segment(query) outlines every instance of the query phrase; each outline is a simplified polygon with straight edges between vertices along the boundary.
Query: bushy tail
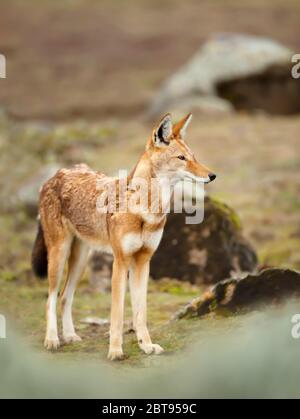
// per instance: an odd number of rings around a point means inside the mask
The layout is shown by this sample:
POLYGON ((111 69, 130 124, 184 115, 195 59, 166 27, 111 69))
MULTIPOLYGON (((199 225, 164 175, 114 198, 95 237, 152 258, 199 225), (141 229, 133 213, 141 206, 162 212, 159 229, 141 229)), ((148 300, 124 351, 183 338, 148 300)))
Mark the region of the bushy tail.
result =
POLYGON ((36 238, 34 244, 32 252, 32 267, 33 271, 37 277, 42 278, 43 278, 47 277, 48 263, 47 250, 44 238, 44 235, 42 227, 40 221, 38 224, 38 230, 36 238))

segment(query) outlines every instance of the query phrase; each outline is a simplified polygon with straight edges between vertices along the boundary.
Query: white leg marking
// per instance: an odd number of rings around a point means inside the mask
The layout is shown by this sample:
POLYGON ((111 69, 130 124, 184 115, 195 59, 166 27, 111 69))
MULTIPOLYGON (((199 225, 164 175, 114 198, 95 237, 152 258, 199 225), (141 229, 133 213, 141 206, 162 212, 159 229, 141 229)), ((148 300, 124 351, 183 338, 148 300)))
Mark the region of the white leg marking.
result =
POLYGON ((110 343, 109 348, 108 359, 113 360, 120 360, 124 358, 122 347, 123 341, 123 328, 124 308, 124 304, 128 271, 128 268, 126 264, 115 260, 113 265, 112 286, 111 320, 110 333, 110 343))
POLYGON ((63 327, 63 337, 65 342, 68 343, 81 341, 81 338, 76 334, 73 322, 72 315, 72 305, 75 291, 78 283, 83 273, 88 258, 89 252, 89 247, 85 244, 81 242, 77 241, 73 244, 72 252, 75 253, 69 257, 77 259, 72 260, 72 264, 68 273, 67 284, 62 297, 62 301, 63 315, 62 319, 63 327))
POLYGON ((57 300, 57 289, 51 293, 48 298, 47 309, 47 329, 45 341, 45 346, 48 350, 52 350, 52 349, 56 350, 59 346, 59 342, 57 328, 56 308, 57 300))
POLYGON ((60 342, 59 341, 57 327, 57 315, 56 311, 57 301, 57 296, 60 283, 63 276, 63 272, 66 259, 70 249, 70 240, 67 240, 61 247, 59 250, 58 255, 53 255, 54 259, 51 263, 58 263, 58 267, 52 266, 50 267, 50 271, 52 271, 47 273, 55 277, 56 287, 49 293, 47 305, 47 328, 45 340, 43 345, 49 350, 56 350, 59 346, 60 342))
POLYGON ((150 337, 147 326, 147 289, 149 274, 149 261, 140 266, 133 264, 130 270, 130 289, 133 313, 133 326, 136 331, 139 347, 147 354, 160 354, 163 352, 163 348, 157 344, 153 344, 150 337))

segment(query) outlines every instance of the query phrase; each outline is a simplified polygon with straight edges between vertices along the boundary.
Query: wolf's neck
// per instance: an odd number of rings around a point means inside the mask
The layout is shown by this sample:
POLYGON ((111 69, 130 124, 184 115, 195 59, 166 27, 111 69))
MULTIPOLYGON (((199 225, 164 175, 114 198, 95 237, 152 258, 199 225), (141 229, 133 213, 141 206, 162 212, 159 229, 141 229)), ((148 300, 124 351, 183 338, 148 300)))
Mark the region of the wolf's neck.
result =
POLYGON ((175 185, 180 179, 175 176, 174 177, 174 173, 170 173, 159 168, 154 166, 149 157, 146 151, 141 157, 132 171, 128 177, 129 181, 134 178, 150 179, 154 179, 165 184, 167 180, 171 186, 175 186, 175 185))
POLYGON ((154 203, 159 201, 159 213, 165 213, 169 211, 170 202, 174 191, 174 187, 176 183, 167 172, 160 171, 152 165, 151 161, 147 153, 144 153, 129 176, 128 177, 128 182, 129 186, 132 185, 132 189, 135 190, 137 185, 142 184, 145 192, 150 199, 148 203, 148 209, 150 212, 151 204, 157 205, 154 203))

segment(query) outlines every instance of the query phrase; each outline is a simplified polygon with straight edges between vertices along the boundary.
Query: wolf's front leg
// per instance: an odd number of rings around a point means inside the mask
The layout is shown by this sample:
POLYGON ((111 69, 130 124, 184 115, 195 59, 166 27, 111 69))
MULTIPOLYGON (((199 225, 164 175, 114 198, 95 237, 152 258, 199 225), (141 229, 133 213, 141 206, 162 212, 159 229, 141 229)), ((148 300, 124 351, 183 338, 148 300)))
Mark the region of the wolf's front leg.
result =
POLYGON ((149 274, 150 258, 151 256, 146 252, 142 252, 134 257, 130 271, 130 289, 132 306, 133 316, 133 325, 136 332, 139 346, 146 354, 160 354, 163 352, 163 348, 157 344, 153 344, 150 337, 147 326, 147 290, 149 274))
POLYGON ((128 263, 120 258, 115 258, 113 265, 112 284, 111 318, 110 335, 110 343, 109 348, 108 359, 113 360, 119 360, 124 359, 123 348, 122 350, 123 338, 123 328, 124 308, 124 304, 128 271, 128 263))

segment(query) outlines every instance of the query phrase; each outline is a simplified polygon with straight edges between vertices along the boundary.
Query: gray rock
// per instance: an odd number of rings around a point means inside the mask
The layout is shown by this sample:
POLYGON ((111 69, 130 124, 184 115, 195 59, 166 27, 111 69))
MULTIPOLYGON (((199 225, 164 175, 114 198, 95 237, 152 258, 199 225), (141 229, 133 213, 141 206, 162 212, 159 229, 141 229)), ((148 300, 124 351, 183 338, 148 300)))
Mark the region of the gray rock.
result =
MULTIPOLYGON (((274 107, 274 94, 279 101, 284 92, 292 101, 297 100, 297 94, 290 96, 290 84, 294 85, 299 95, 299 86, 291 76, 291 61, 292 51, 279 43, 266 38, 234 34, 224 34, 215 36, 204 44, 191 60, 166 81, 155 98, 149 110, 149 116, 155 116, 164 112, 178 109, 186 112, 187 103, 191 105, 189 109, 198 108, 203 111, 210 111, 210 107, 213 102, 217 111, 229 112, 232 108, 232 104, 236 107, 252 108, 265 109, 263 99, 268 100, 268 96, 272 97, 273 101, 269 100, 274 107), (252 100, 249 104, 242 94, 253 95, 252 89, 234 91, 235 97, 231 97, 232 90, 226 91, 227 84, 246 79, 248 84, 256 86, 259 92, 254 91, 261 100, 252 100), (275 84, 276 89, 271 90, 269 84, 275 84), (236 103, 235 96, 243 103, 236 103), (279 84, 281 92, 277 92, 279 84), (223 103, 227 101, 227 106, 223 103)), ((296 105, 300 107, 299 98, 296 105)))
POLYGON ((81 323, 82 323, 95 326, 106 326, 110 324, 110 321, 107 319, 96 317, 87 317, 83 319, 82 318, 81 323))
POLYGON ((256 275, 248 275, 243 278, 232 278, 220 282, 202 295, 194 299, 174 315, 173 320, 177 320, 183 318, 200 317, 212 312, 225 313, 255 309, 265 306, 266 304, 282 302, 288 298, 300 296, 300 273, 294 270, 273 268, 274 269, 267 269, 256 275))
POLYGON ((111 254, 98 251, 94 251, 92 255, 90 262, 90 270, 89 281, 90 285, 93 290, 105 293, 110 291, 111 287, 111 280, 113 257, 111 254))
POLYGON ((43 167, 33 176, 22 185, 19 189, 17 195, 17 199, 19 204, 24 207, 24 208, 28 214, 33 216, 37 215, 39 194, 40 189, 43 184, 57 172, 61 168, 58 166, 53 164, 51 165, 47 165, 43 167))

